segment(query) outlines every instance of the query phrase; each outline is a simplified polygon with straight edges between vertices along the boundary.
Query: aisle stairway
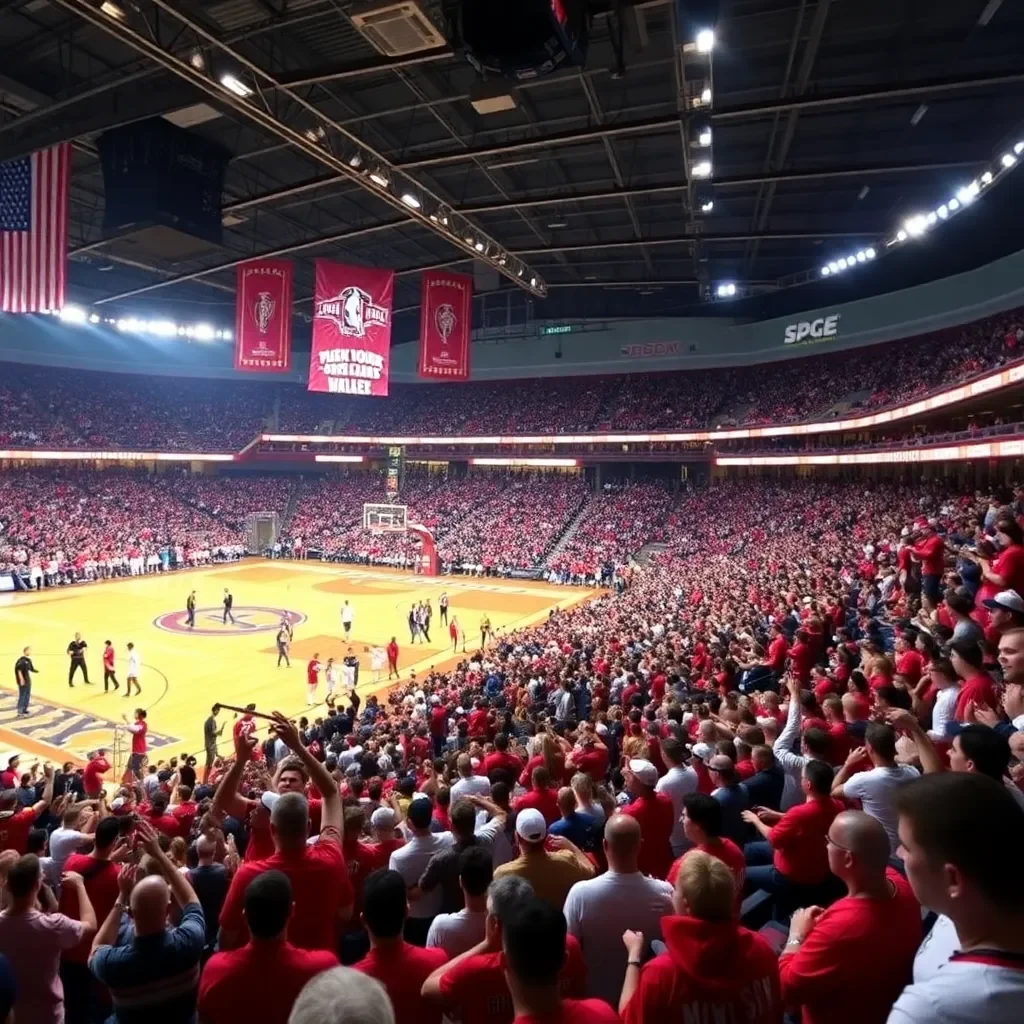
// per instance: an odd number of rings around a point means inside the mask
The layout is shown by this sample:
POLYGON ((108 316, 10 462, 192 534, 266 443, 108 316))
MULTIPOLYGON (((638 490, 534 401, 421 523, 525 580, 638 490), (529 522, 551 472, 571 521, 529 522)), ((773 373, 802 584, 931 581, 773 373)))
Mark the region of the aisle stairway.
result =
POLYGON ((549 563, 561 553, 572 539, 584 518, 590 502, 594 500, 593 494, 588 499, 582 502, 579 509, 562 534, 547 553, 544 561, 549 563))

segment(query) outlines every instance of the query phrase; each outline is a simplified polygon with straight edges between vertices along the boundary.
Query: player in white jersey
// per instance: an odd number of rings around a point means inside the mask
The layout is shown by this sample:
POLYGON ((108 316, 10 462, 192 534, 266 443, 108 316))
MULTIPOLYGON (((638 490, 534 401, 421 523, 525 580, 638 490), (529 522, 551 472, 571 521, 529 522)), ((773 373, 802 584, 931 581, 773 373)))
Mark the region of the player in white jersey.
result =
POLYGON ((346 641, 350 638, 350 634, 353 620, 353 609, 346 599, 341 610, 341 617, 344 634, 346 641))
POLYGON ((326 693, 328 704, 331 701, 338 681, 338 672, 334 665, 334 661, 333 657, 329 657, 325 666, 326 693))
POLYGON ((141 666, 141 658, 139 653, 132 642, 127 643, 127 682, 125 698, 131 696, 133 683, 136 695, 141 695, 141 688, 139 682, 139 678, 141 666))

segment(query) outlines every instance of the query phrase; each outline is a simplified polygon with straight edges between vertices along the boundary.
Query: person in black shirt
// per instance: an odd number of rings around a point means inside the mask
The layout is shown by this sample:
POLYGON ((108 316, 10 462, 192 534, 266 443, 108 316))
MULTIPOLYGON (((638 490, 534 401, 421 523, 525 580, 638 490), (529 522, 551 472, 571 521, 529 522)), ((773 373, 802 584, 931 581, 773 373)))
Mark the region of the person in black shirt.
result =
POLYGON ((186 623, 189 628, 194 628, 195 622, 196 598, 196 592, 193 590, 189 595, 186 601, 186 606, 187 618, 186 623))
POLYGON ((203 775, 203 784, 207 783, 210 772, 218 755, 217 745, 224 728, 223 724, 218 728, 216 719, 220 709, 219 705, 214 705, 211 709, 211 713, 204 724, 204 743, 206 758, 203 775))
POLYGON ((223 600, 223 615, 222 624, 226 624, 228 620, 235 624, 232 612, 233 602, 233 597, 228 588, 225 588, 223 600))
POLYGON ((211 955, 214 950, 218 931, 220 914, 228 889, 230 879, 225 865, 216 862, 217 844, 212 836, 204 833, 195 841, 199 864, 188 872, 189 879, 202 907, 206 930, 204 957, 211 955))
POLYGON ((31 674, 38 671, 35 667, 30 656, 31 647, 26 646, 23 650, 21 657, 15 662, 15 678, 18 689, 17 714, 21 716, 29 715, 29 703, 31 695, 31 674))
POLYGON ((277 667, 280 667, 282 659, 286 662, 286 666, 290 668, 290 660, 288 654, 288 645, 291 638, 290 631, 286 625, 282 625, 279 629, 276 640, 278 654, 277 667))
POLYGON ((73 640, 68 644, 67 652, 70 658, 68 685, 73 688, 73 679, 76 671, 81 670, 86 684, 90 684, 84 653, 88 646, 86 642, 81 639, 81 634, 76 632, 73 640))

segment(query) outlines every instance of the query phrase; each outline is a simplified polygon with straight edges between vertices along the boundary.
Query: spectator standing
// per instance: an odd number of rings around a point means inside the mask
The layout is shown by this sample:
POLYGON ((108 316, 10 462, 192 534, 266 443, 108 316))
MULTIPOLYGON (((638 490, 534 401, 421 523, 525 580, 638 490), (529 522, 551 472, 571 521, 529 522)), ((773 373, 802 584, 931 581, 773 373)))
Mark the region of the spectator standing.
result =
MULTIPOLYGON (((104 921, 119 897, 119 867, 112 859, 120 837, 120 820, 113 815, 101 820, 96 827, 94 848, 91 853, 71 853, 63 867, 67 872, 81 877, 97 921, 104 921)), ((88 964, 92 943, 92 934, 88 934, 76 946, 63 952, 60 971, 64 987, 66 1024, 88 1024, 107 1015, 99 1010, 96 989, 88 964)), ((82 920, 77 886, 61 886, 59 909, 71 919, 82 920)))
POLYGON ((554 850, 550 854, 545 848, 547 837, 547 824, 542 814, 534 808, 528 808, 518 813, 516 820, 516 832, 519 843, 519 857, 495 869, 495 880, 513 876, 522 878, 529 883, 536 896, 562 911, 569 890, 578 882, 592 878, 595 873, 594 865, 575 845, 563 837, 554 837, 549 841, 554 850))
POLYGON ((691 767, 682 765, 688 752, 681 742, 673 737, 669 737, 661 743, 661 755, 667 768, 666 774, 659 778, 654 791, 666 795, 671 799, 673 808, 673 828, 671 836, 671 849, 673 857, 679 857, 688 844, 683 829, 682 813, 684 796, 697 791, 698 779, 695 770, 691 767))
MULTIPOLYGON (((290 928, 290 940, 300 948, 333 951, 336 947, 339 926, 351 916, 353 894, 342 852, 342 804, 338 786, 326 768, 309 753, 294 725, 278 712, 274 715, 274 730, 301 762, 321 797, 321 826, 317 843, 307 844, 309 829, 309 803, 300 793, 290 792, 278 796, 271 812, 271 828, 275 853, 264 860, 246 861, 235 874, 221 913, 221 949, 235 948, 245 942, 244 894, 251 880, 265 870, 280 870, 290 879, 297 909, 290 928)), ((243 761, 251 755, 252 747, 240 736, 235 749, 243 761)))
POLYGON ((79 919, 75 920, 61 913, 48 914, 39 909, 40 892, 43 882, 39 858, 31 853, 18 858, 8 871, 6 889, 10 904, 0 914, 0 953, 7 958, 16 979, 15 1019, 33 1024, 62 1024, 65 1020, 63 987, 58 973, 62 952, 69 950, 96 931, 97 922, 83 879, 77 874, 64 874, 63 885, 74 889, 78 899, 79 919))
POLYGON ((432 920, 426 941, 427 948, 441 948, 449 958, 465 952, 484 940, 485 935, 487 892, 493 877, 492 855, 489 850, 481 846, 471 846, 460 853, 458 859, 459 881, 464 903, 463 908, 456 913, 441 913, 432 920))
POLYGON ((828 835, 828 857, 831 870, 846 885, 847 895, 826 909, 811 906, 794 912, 780 964, 784 1001, 788 1007, 800 1007, 802 1024, 884 1024, 890 1008, 910 976, 914 955, 922 936, 920 908, 905 877, 888 866, 890 853, 887 835, 880 821, 860 811, 844 811, 833 820, 828 835))
POLYGON ((621 810, 638 821, 644 840, 640 853, 639 866, 641 871, 655 878, 665 879, 672 862, 671 838, 674 826, 672 800, 667 794, 654 791, 658 781, 657 769, 650 761, 643 759, 630 759, 625 777, 627 790, 634 800, 621 810))
POLYGON ((506 977, 513 1004, 516 1024, 534 1024, 540 1020, 548 1024, 618 1024, 618 1014, 603 1001, 596 999, 564 999, 560 992, 560 976, 566 957, 566 920, 554 907, 535 897, 510 915, 502 930, 502 945, 505 959, 506 977))
POLYGON ((868 725, 865 735, 866 747, 853 750, 835 777, 832 789, 833 796, 849 800, 860 800, 863 810, 880 821, 889 837, 891 850, 895 852, 899 845, 895 799, 895 793, 902 784, 920 774, 915 767, 896 763, 896 732, 886 723, 873 722, 868 725), (869 771, 854 771, 864 760, 866 754, 873 766, 869 771))
POLYGON ((12 850, 20 855, 25 853, 28 834, 39 816, 48 809, 52 801, 54 792, 54 774, 52 766, 48 764, 43 767, 45 783, 41 798, 31 806, 20 808, 16 792, 13 788, 0 792, 0 850, 12 850))
POLYGON ((738 777, 733 760, 728 755, 718 754, 711 758, 708 768, 713 780, 717 785, 711 795, 723 807, 723 835, 738 845, 742 845, 750 833, 744 822, 744 812, 749 811, 749 797, 738 777))
POLYGON ((24 647, 21 656, 15 661, 15 679, 18 693, 17 708, 17 715, 22 716, 29 714, 29 706, 31 695, 31 675, 38 672, 31 659, 31 647, 24 647))
POLYGON ((763 938, 740 925, 734 914, 734 883, 730 871, 720 860, 700 851, 691 851, 685 858, 673 892, 673 913, 661 919, 667 951, 641 967, 641 961, 648 935, 628 930, 622 936, 627 958, 627 968, 618 1008, 624 1024, 649 1024, 660 1021, 744 1020, 748 1024, 779 1024, 782 1018, 779 969, 775 953, 763 938))
POLYGON ((384 985, 394 1008, 396 1024, 440 1024, 441 1016, 439 1008, 422 997, 423 982, 449 957, 442 948, 422 948, 409 944, 402 935, 409 909, 404 878, 397 871, 381 869, 369 875, 364 886, 362 918, 370 937, 370 953, 354 965, 354 969, 375 978, 384 985))
POLYGON ((1015 858, 1007 857, 1007 850, 1024 850, 1024 813, 1001 784, 978 773, 956 772, 926 775, 902 788, 896 797, 900 839, 909 882, 920 904, 938 912, 942 935, 922 948, 915 962, 913 983, 903 990, 889 1014, 888 1024, 982 1024, 1023 1019, 1024 1009, 1024 877, 1015 858))
MULTIPOLYGON (((198 862, 188 873, 190 883, 196 893, 203 911, 206 930, 205 950, 208 954, 215 949, 220 917, 230 884, 230 875, 225 864, 217 862, 217 840, 211 835, 203 832, 196 841, 195 846, 198 862)), ((228 836, 228 856, 237 859, 233 837, 228 836)))
POLYGON ((90 971, 110 990, 116 1024, 144 1024, 158 1018, 163 1024, 188 1024, 194 1019, 201 958, 206 932, 201 906, 186 877, 161 849, 157 832, 143 819, 135 827, 144 851, 153 861, 158 871, 136 882, 136 869, 129 865, 122 867, 119 877, 120 893, 96 935, 89 962, 90 971), (129 901, 134 932, 130 941, 117 945, 125 906, 129 901), (172 897, 181 914, 178 926, 168 927, 167 908, 172 897))
POLYGON ((249 884, 244 895, 244 911, 250 938, 246 945, 234 951, 215 953, 206 964, 201 977, 198 1000, 199 1017, 204 1024, 232 1024, 240 1020, 259 1021, 263 1024, 286 1024, 296 999, 308 981, 322 972, 338 966, 337 957, 330 951, 300 949, 287 940, 287 929, 294 910, 291 885, 287 876, 278 871, 268 870, 257 876, 249 884))
POLYGON ((648 940, 661 939, 661 917, 673 913, 672 886, 666 882, 647 877, 639 871, 638 862, 642 839, 639 823, 629 815, 612 815, 606 827, 603 844, 609 870, 593 879, 576 883, 566 898, 564 913, 569 933, 579 941, 587 968, 587 995, 604 1001, 613 1007, 617 1007, 626 971, 626 956, 621 937, 624 930, 641 931, 648 940))
POLYGON ((420 893, 418 888, 421 877, 434 855, 453 846, 456 839, 450 831, 435 833, 431 830, 433 806, 428 796, 416 796, 408 806, 407 823, 412 835, 409 841, 390 855, 389 868, 403 878, 408 889, 417 891, 410 893, 408 918, 405 922, 405 938, 411 944, 421 946, 425 944, 432 920, 441 910, 442 893, 440 886, 428 893, 420 893))

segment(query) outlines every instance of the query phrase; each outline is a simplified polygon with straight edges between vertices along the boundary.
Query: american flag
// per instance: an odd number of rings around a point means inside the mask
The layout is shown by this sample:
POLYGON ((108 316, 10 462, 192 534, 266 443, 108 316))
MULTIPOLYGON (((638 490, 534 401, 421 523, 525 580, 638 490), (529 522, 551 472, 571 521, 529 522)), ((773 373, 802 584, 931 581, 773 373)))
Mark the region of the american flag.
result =
POLYGON ((69 173, 71 145, 63 144, 0 164, 0 311, 20 313, 62 309, 64 305, 67 256, 67 217, 69 173))

